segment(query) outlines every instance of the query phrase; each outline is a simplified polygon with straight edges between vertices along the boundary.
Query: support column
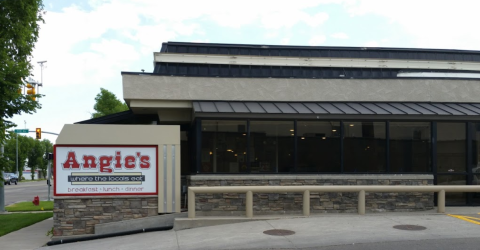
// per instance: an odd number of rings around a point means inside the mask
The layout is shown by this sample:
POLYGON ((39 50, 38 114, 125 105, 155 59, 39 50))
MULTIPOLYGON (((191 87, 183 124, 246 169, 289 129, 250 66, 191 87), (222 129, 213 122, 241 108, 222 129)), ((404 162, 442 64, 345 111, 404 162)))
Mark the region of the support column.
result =
POLYGON ((365 214, 365 192, 364 190, 360 190, 358 196, 358 214, 363 215, 365 214))
POLYGON ((309 216, 310 214, 310 192, 309 190, 305 190, 303 196, 303 215, 305 216, 309 216))
POLYGON ((190 187, 188 190, 188 218, 195 218, 195 194, 194 192, 190 190, 190 187))
POLYGON ((246 217, 248 218, 252 218, 253 216, 253 195, 252 191, 247 191, 246 196, 246 217))
POLYGON ((445 190, 441 190, 438 192, 437 205, 437 212, 440 213, 445 213, 445 190))

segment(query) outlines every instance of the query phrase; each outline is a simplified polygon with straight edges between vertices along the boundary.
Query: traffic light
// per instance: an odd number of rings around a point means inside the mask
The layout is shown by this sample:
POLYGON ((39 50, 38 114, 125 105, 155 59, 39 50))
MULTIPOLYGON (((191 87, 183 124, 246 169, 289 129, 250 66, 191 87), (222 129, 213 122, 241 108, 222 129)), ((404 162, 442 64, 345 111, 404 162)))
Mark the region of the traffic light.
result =
POLYGON ((26 85, 27 89, 27 95, 33 95, 30 98, 34 101, 36 101, 36 97, 34 95, 36 94, 35 87, 35 86, 31 84, 28 84, 26 85))
POLYGON ((41 128, 36 128, 36 139, 39 139, 37 140, 41 139, 41 128))

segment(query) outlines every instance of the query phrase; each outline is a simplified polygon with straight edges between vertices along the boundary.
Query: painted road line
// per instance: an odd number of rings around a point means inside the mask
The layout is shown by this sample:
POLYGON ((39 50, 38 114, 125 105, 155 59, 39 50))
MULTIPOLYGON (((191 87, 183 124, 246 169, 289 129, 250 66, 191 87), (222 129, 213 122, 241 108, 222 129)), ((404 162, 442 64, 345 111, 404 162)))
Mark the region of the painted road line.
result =
POLYGON ((480 225, 480 218, 472 217, 468 216, 464 216, 448 214, 448 216, 449 216, 463 220, 474 224, 480 225), (479 221, 476 221, 477 220, 479 221))

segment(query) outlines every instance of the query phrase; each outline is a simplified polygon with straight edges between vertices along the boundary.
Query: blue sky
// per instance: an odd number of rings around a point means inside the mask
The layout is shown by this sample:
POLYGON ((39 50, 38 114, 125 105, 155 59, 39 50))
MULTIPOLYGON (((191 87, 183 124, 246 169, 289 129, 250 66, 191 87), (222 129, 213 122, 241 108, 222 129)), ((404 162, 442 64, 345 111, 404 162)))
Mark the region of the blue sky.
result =
MULTIPOLYGON (((39 93, 47 95, 39 100, 43 107, 37 113, 15 116, 12 120, 21 128, 33 129, 40 126, 44 131, 60 133, 63 125, 89 119, 93 111, 94 99, 101 87, 111 91, 123 100, 121 71, 139 72, 142 68, 147 72, 153 71, 153 53, 160 50, 162 42, 173 41, 221 43, 262 44, 329 46, 432 48, 480 50, 480 35, 476 26, 480 23, 480 1, 472 0, 445 1, 417 0, 325 0, 269 1, 265 0, 219 1, 197 1, 191 0, 177 1, 135 0, 94 0, 86 1, 44 0, 45 10, 45 23, 41 24, 40 37, 33 54, 32 62, 35 66, 33 78, 40 82, 42 72, 36 62, 47 60, 43 73, 43 85, 39 93)), ((44 138, 55 141, 56 137, 44 134, 44 138)))

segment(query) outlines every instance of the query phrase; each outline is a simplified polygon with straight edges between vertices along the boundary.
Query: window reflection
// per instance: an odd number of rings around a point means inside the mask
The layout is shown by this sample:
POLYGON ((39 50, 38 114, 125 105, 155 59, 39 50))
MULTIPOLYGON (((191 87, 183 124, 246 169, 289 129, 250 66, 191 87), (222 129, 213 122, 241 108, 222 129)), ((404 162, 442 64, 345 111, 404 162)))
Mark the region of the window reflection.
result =
POLYGON ((316 122, 318 121, 307 122, 297 121, 297 139, 298 171, 303 172, 340 172, 340 122, 316 122))
POLYGON ((294 121, 250 121, 250 145, 249 158, 251 171, 252 173, 259 172, 294 172, 294 121))
POLYGON ((472 137, 473 135, 472 146, 472 160, 471 165, 473 174, 480 174, 480 127, 480 123, 474 123, 473 126, 472 137))
POLYGON ((344 172, 386 172, 386 129, 385 122, 344 122, 344 172))
POLYGON ((430 158, 430 145, 431 139, 430 122, 390 122, 390 168, 392 172, 426 172, 431 171, 430 158))
MULTIPOLYGON (((480 123, 474 123, 472 127, 473 128, 472 135, 472 160, 471 165, 473 178, 472 179, 472 185, 480 185, 480 123)), ((480 205, 480 192, 478 193, 472 193, 473 203, 473 205, 480 205)))
MULTIPOLYGON (((473 201, 473 205, 480 205, 480 192, 476 192, 478 193, 472 193, 473 201)), ((474 174, 473 176, 473 180, 472 185, 480 185, 480 174, 474 174)), ((475 173, 479 173, 478 171, 475 173)))
MULTIPOLYGON (((464 175, 438 175, 437 178, 437 185, 466 185, 466 176, 464 175)), ((452 192, 446 192, 445 197, 446 201, 446 205, 465 205, 466 201, 466 193, 452 192)))
POLYGON ((437 171, 443 173, 462 173, 466 172, 466 123, 451 123, 437 122, 437 171))
POLYGON ((216 173, 218 172, 229 173, 247 172, 246 157, 246 137, 247 139, 246 121, 228 121, 224 120, 218 121, 203 120, 201 126, 202 124, 201 165, 200 172, 205 173, 211 172, 216 173))

